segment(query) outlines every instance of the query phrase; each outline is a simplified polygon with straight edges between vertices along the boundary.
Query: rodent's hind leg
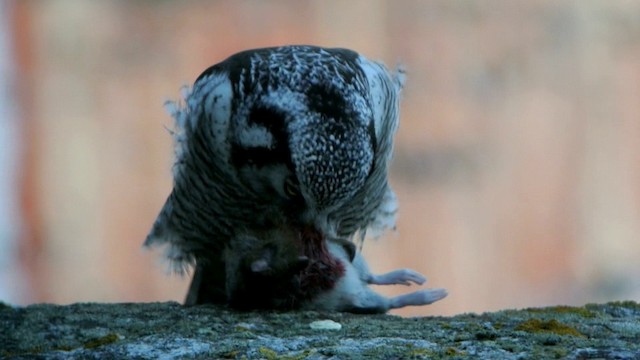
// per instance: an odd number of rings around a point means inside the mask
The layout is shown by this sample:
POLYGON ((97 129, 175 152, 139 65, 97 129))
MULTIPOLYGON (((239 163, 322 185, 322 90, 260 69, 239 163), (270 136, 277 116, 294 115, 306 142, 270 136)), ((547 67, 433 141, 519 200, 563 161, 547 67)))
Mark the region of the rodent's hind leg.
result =
POLYGON ((445 289, 438 288, 436 289, 425 289, 391 298, 389 302, 389 309, 395 309, 400 308, 408 306, 418 306, 427 305, 442 299, 448 295, 445 289))
POLYGON ((425 289, 394 297, 389 298, 377 293, 371 289, 364 287, 357 295, 349 305, 344 307, 343 311, 347 311, 352 313, 367 314, 384 313, 392 309, 402 308, 408 306, 420 306, 427 305, 442 299, 448 295, 445 289, 425 289))
POLYGON ((394 285, 398 284, 405 285, 411 285, 411 282, 420 285, 426 282, 426 278, 419 273, 410 269, 397 269, 399 270, 392 271, 388 273, 377 275, 373 274, 369 274, 368 278, 366 279, 367 283, 377 285, 394 285))

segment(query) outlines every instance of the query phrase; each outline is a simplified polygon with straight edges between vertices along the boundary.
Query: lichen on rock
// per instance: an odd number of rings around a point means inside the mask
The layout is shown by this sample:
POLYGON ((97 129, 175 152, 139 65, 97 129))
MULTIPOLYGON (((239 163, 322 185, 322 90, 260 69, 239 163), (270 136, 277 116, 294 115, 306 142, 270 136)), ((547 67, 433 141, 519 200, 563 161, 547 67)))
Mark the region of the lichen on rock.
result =
POLYGON ((449 358, 492 358, 509 359, 532 358, 564 358, 573 359, 598 358, 640 359, 640 304, 630 301, 603 304, 593 304, 580 307, 561 306, 442 317, 403 318, 389 315, 359 315, 340 313, 296 312, 237 312, 222 307, 208 306, 184 307, 176 303, 133 303, 111 304, 82 303, 63 306, 40 304, 23 307, 0 306, 0 358, 16 359, 27 358, 66 359, 102 358, 177 359, 187 358, 200 359, 220 358, 235 359, 304 359, 409 358, 416 359, 449 358), (314 329, 309 325, 317 321, 325 321, 342 325, 332 330, 314 329))

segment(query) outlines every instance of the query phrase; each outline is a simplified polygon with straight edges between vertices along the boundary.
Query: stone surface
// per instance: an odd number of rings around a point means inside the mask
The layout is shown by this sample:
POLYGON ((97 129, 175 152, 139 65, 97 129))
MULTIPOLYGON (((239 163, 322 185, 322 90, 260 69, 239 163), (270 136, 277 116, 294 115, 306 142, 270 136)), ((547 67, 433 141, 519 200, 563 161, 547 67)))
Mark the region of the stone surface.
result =
POLYGON ((18 308, 0 304, 0 357, 11 359, 102 359, 114 358, 157 359, 191 358, 204 359, 337 359, 376 358, 387 359, 478 358, 523 359, 538 358, 599 359, 640 359, 640 304, 629 301, 579 307, 561 306, 442 317, 404 318, 386 315, 357 315, 337 313, 299 312, 236 312, 214 306, 184 307, 176 303, 132 303, 110 304, 81 303, 64 306, 41 304, 18 308), (330 320, 343 325, 339 330, 314 329, 309 325, 319 320, 330 320))

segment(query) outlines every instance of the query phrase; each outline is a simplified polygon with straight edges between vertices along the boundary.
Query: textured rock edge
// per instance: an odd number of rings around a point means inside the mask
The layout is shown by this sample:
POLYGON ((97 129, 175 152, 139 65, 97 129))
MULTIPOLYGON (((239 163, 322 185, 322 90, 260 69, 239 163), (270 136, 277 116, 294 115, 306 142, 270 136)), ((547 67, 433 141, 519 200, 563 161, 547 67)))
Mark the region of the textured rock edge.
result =
POLYGON ((590 304, 580 307, 558 306, 441 317, 404 318, 387 315, 358 315, 339 313, 297 312, 237 312, 214 306, 184 307, 174 302, 158 303, 118 303, 114 304, 84 303, 65 305, 38 304, 25 307, 16 307, 0 304, 0 357, 12 359, 29 358, 65 359, 82 358, 138 358, 143 359, 168 358, 292 359, 359 358, 459 358, 474 357, 507 359, 526 358, 559 358, 580 359, 597 358, 640 359, 640 305, 632 300, 602 304, 590 304), (325 327, 311 326, 321 320, 330 320, 325 327))

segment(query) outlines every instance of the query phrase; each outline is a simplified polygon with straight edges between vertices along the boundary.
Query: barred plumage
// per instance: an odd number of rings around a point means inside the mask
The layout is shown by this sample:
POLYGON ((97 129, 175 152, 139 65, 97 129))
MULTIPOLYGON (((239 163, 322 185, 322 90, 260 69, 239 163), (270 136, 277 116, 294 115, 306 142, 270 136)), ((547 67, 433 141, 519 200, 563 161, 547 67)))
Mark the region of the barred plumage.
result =
POLYGON ((368 228, 377 232, 394 225, 397 199, 387 183, 387 170, 392 150, 392 140, 398 124, 398 107, 403 71, 391 75, 381 63, 373 62, 350 50, 302 46, 287 46, 250 50, 236 54, 204 71, 185 93, 183 101, 167 105, 175 120, 176 162, 174 166, 174 186, 144 245, 169 245, 167 256, 179 271, 197 266, 188 303, 227 301, 230 263, 227 259, 233 239, 279 227, 294 229, 297 235, 312 231, 327 239, 353 239, 357 232, 362 239, 368 228))

